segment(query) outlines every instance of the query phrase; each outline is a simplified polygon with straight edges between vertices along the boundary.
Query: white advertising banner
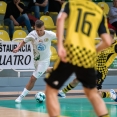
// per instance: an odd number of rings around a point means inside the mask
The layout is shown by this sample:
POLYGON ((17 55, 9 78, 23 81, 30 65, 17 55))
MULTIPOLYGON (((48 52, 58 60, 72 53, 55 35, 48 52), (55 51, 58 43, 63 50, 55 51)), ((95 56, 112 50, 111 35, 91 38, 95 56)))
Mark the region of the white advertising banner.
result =
POLYGON ((14 48, 16 48, 19 43, 20 42, 6 42, 0 41, 0 69, 34 69, 33 58, 34 58, 33 55, 33 48, 31 43, 30 42, 24 45, 19 51, 20 52, 14 53, 12 52, 14 48))

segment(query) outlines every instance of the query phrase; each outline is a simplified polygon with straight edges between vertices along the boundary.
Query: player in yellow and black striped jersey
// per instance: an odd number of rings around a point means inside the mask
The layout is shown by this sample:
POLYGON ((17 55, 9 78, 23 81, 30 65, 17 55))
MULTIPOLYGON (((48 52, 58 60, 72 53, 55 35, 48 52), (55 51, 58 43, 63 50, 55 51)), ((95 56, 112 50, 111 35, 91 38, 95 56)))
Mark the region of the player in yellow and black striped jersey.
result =
MULTIPOLYGON (((108 72, 108 68, 112 63, 117 55, 117 40, 114 40, 115 31, 111 29, 110 30, 110 34, 113 39, 112 44, 111 46, 98 53, 98 54, 96 58, 96 63, 95 67, 96 65, 97 75, 97 87, 98 91, 100 89, 102 89, 102 84, 105 79, 108 72)), ((59 90, 58 96, 60 97, 64 97, 64 99, 66 95, 65 94, 69 91, 76 87, 78 85, 79 81, 78 82, 77 78, 76 78, 64 88, 60 91, 59 90)), ((112 100, 117 101, 117 100, 116 92, 114 96, 112 91, 111 93, 112 89, 110 92, 107 92, 99 91, 100 96, 103 98, 106 98, 104 97, 109 98, 107 97, 114 99, 112 100)))
POLYGON ((102 117, 109 117, 108 112, 103 101, 100 97, 97 92, 96 85, 96 77, 95 68, 94 70, 95 63, 96 51, 98 52, 106 48, 111 45, 111 40, 108 29, 107 28, 107 22, 103 12, 99 6, 98 6, 94 3, 87 0, 71 0, 73 1, 66 2, 63 6, 61 11, 58 16, 57 21, 57 27, 58 47, 58 54, 60 58, 60 59, 54 66, 53 71, 49 76, 48 78, 44 78, 47 84, 46 91, 46 101, 48 112, 50 117, 55 117, 59 115, 59 106, 57 98, 58 89, 60 89, 60 88, 72 73, 75 72, 76 75, 78 80, 82 83, 85 92, 88 98, 91 102, 94 108, 97 115, 97 116, 102 117), (66 18, 68 22, 67 29, 66 38, 64 42, 64 47, 63 44, 63 40, 64 24, 66 18), (102 39, 101 43, 95 48, 95 42, 94 38, 96 37, 97 31, 102 39))

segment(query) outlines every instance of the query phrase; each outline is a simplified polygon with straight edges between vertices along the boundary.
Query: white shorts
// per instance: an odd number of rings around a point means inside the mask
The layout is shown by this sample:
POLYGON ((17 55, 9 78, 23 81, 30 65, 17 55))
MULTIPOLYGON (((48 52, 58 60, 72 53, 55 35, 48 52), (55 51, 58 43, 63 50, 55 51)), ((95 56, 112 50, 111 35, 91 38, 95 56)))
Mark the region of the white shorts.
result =
POLYGON ((33 76, 38 79, 39 77, 43 75, 43 74, 48 68, 50 64, 50 60, 47 60, 43 61, 34 61, 35 71, 33 72, 33 76))

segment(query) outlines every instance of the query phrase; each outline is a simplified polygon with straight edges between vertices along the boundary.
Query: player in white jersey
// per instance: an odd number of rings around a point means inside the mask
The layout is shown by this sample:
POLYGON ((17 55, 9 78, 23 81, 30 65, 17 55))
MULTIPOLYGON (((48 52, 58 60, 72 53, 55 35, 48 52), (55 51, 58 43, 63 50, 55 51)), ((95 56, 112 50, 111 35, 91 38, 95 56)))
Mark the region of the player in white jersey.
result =
POLYGON ((20 48, 24 46, 27 42, 31 41, 31 42, 33 46, 34 62, 35 70, 32 75, 29 82, 28 83, 21 94, 15 101, 15 102, 20 103, 24 97, 28 94, 33 87, 36 81, 39 77, 43 75, 44 72, 49 71, 48 69, 50 62, 51 50, 50 52, 51 41, 54 39, 56 39, 56 34, 54 32, 50 31, 44 30, 44 22, 40 20, 37 20, 35 23, 35 30, 34 30, 27 35, 29 36, 26 36, 22 42, 18 45, 16 49, 13 50, 14 53, 18 52, 20 48))

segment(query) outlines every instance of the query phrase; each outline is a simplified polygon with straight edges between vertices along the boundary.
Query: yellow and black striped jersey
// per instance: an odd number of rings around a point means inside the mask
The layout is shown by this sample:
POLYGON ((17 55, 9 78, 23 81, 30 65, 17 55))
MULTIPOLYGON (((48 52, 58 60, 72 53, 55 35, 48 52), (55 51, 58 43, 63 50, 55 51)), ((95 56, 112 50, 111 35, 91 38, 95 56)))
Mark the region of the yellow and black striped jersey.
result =
POLYGON ((65 2, 67 3, 63 4, 61 11, 62 12, 66 13, 68 15, 67 20, 68 20, 66 37, 64 45, 67 52, 67 56, 66 58, 68 62, 78 66, 81 67, 81 66, 85 68, 90 68, 94 67, 95 63, 96 50, 95 47, 95 38, 98 31, 99 35, 109 32, 107 28, 107 22, 103 12, 101 8, 94 3, 86 0, 72 0, 74 1, 65 2))
POLYGON ((101 73, 103 73, 105 70, 107 68, 111 65, 117 55, 117 41, 115 41, 111 46, 98 53, 97 57, 96 58, 96 70, 100 72, 101 73))

